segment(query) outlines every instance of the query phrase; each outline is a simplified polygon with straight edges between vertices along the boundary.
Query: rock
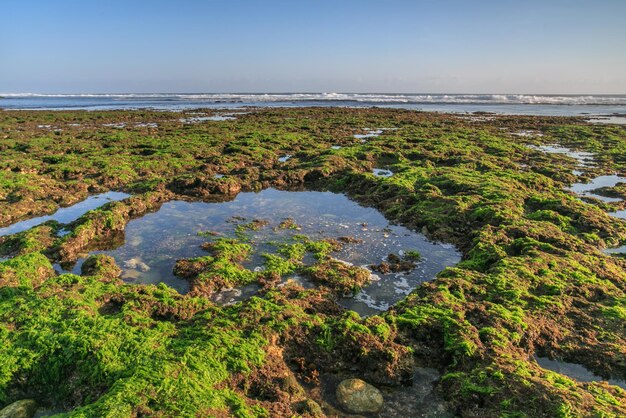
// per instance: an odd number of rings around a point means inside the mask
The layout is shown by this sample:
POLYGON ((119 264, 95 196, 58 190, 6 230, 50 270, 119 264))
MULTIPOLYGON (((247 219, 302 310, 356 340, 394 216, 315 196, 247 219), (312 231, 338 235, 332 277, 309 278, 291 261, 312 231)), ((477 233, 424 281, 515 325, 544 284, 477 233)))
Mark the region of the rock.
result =
POLYGON ((304 392, 297 380, 292 374, 288 374, 279 380, 280 388, 284 391, 290 393, 291 395, 303 393, 304 392))
POLYGON ((294 409, 300 414, 305 414, 310 415, 314 417, 321 417, 325 415, 320 405, 316 402, 310 399, 297 402, 294 406, 294 409))
POLYGON ((127 269, 129 270, 124 270, 121 277, 122 280, 130 281, 137 280, 141 275, 139 271, 137 270, 131 269, 127 269))
POLYGON ((150 267, 145 263, 138 258, 132 258, 124 262, 124 267, 125 267, 129 269, 133 269, 138 270, 142 272, 146 272, 150 270, 150 267))
POLYGON ((91 276, 98 276, 110 280, 118 278, 121 273, 121 269, 117 266, 113 257, 103 254, 99 254, 94 256, 89 257, 81 266, 81 274, 91 276))
POLYGON ((362 380, 358 379, 348 379, 341 382, 336 389, 336 396, 339 403, 346 411, 359 414, 364 413, 373 413, 377 412, 382 408, 384 400, 382 394, 378 389, 362 380))
POLYGON ((23 399, 25 400, 20 400, 13 403, 0 410, 0 418, 32 418, 35 413, 37 408, 37 402, 31 399, 23 399))

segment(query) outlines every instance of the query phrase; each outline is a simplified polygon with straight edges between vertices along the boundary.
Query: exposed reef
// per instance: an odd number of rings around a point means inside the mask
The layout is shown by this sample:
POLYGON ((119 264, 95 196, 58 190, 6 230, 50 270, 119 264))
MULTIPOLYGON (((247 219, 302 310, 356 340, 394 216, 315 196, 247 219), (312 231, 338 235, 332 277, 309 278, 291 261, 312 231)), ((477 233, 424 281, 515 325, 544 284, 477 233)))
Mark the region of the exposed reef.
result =
MULTIPOLYGON (((361 379, 376 401, 367 416, 387 416, 407 402, 419 413, 446 416, 613 417, 626 416, 626 391, 611 383, 626 378, 626 260, 602 251, 626 242, 626 223, 610 214, 623 208, 624 202, 582 199, 568 188, 601 175, 626 174, 626 127, 562 117, 448 115, 389 109, 287 108, 251 110, 234 118, 217 118, 209 109, 183 112, 131 111, 0 111, 0 227, 55 211, 111 189, 133 196, 106 204, 69 223, 48 222, 0 239, 0 310, 0 407, 22 400, 63 416, 237 416, 241 417, 346 416, 354 406, 336 399, 337 384, 347 379, 361 379), (275 246, 258 271, 245 264, 258 245, 253 234, 268 228, 299 234, 300 224, 286 218, 234 220, 232 237, 208 230, 197 231, 205 243, 201 256, 181 258, 173 271, 191 284, 185 295, 165 285, 127 284, 115 259, 98 253, 122 244, 130 224, 173 201, 229 202, 240 193, 271 188, 283 190, 332 190, 379 211, 390 220, 462 251, 462 260, 416 288, 384 312, 364 318, 339 303, 372 281, 372 271, 337 260, 332 252, 353 243, 350 230, 327 241, 302 236, 275 246), (536 355, 578 364, 600 379, 581 381, 541 366, 536 355), (232 304, 216 303, 216 292, 256 285, 255 293, 232 304), (574 154, 545 152, 541 147, 557 145, 579 152, 587 161, 582 167, 574 154), (79 275, 56 272, 87 256, 79 275)), ((428 255, 408 250, 371 263, 372 270, 403 274, 428 262, 428 255)), ((598 190, 599 196, 625 197, 623 182, 598 190)))

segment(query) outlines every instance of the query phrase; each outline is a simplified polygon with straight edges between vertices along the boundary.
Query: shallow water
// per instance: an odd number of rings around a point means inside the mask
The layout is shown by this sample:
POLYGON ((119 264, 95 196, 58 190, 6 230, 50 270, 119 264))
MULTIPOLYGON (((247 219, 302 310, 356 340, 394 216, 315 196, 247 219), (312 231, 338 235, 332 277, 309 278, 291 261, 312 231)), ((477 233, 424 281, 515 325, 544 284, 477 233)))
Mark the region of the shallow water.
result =
POLYGON ((566 155, 577 160, 580 167, 586 167, 594 165, 594 154, 590 152, 580 151, 576 151, 569 148, 556 145, 542 145, 540 146, 536 146, 530 147, 548 153, 561 154, 566 155))
POLYGON ((393 172, 389 170, 385 169, 374 168, 372 171, 373 174, 378 177, 389 177, 393 176, 393 172))
POLYGON ((353 136, 357 139, 365 139, 372 138, 380 136, 383 132, 383 130, 381 129, 374 130, 367 128, 364 130, 368 132, 365 134, 356 134, 353 136))
MULTIPOLYGON (((615 203, 623 200, 620 198, 603 196, 592 192, 602 187, 614 187, 620 183, 626 183, 626 178, 613 173, 612 175, 605 175, 597 176, 587 183, 576 183, 566 189, 578 194, 581 197, 589 197, 597 199, 606 203, 615 203)), ((556 145, 542 145, 544 146, 530 147, 549 153, 555 153, 567 155, 578 160, 580 167, 592 167, 595 163, 595 154, 588 152, 580 152, 569 149, 569 148, 556 145)), ((621 254, 626 253, 626 244, 620 247, 604 249, 605 254, 621 254)), ((620 211, 610 212, 609 215, 620 219, 626 219, 626 210, 618 210, 620 211)), ((572 173, 578 176, 584 173, 578 170, 573 170, 572 173)))
MULTIPOLYGON (((270 252, 275 248, 265 243, 272 241, 284 241, 296 234, 305 234, 312 239, 333 238, 350 236, 364 241, 357 243, 345 244, 344 248, 333 256, 340 260, 360 266, 381 263, 389 253, 401 253, 415 249, 423 256, 417 267, 409 273, 375 274, 373 282, 353 298, 342 299, 342 305, 363 315, 369 315, 386 309, 406 296, 420 283, 434 278, 444 267, 456 264, 460 259, 460 254, 453 246, 431 242, 422 235, 400 226, 391 225, 378 210, 361 206, 341 194, 326 192, 290 192, 268 189, 258 193, 240 193, 232 202, 216 203, 171 201, 164 204, 158 212, 149 214, 127 223, 125 244, 113 250, 92 252, 112 255, 123 270, 123 278, 132 283, 154 283, 163 282, 182 292, 188 291, 188 282, 173 275, 173 268, 177 259, 207 255, 199 246, 211 238, 198 237, 198 232, 209 231, 225 236, 233 236, 236 225, 235 216, 246 218, 243 223, 256 219, 269 220, 270 224, 256 231, 248 231, 247 235, 255 248, 255 253, 244 265, 249 269, 261 268, 263 259, 260 252, 270 252), (300 229, 277 229, 278 223, 287 218, 293 219, 300 229)), ((236 289, 222 296, 222 303, 229 303, 250 295, 249 289, 236 289)), ((82 259, 72 271, 79 273, 82 259)), ((291 276, 293 280, 307 282, 302 278, 291 276)))
MULTIPOLYGON (((452 418, 456 416, 452 405, 446 402, 434 389, 441 377, 440 373, 436 369, 419 367, 414 369, 411 385, 403 385, 392 387, 377 387, 382 393, 384 402, 380 411, 373 414, 364 415, 371 418, 452 418)), ((324 402, 330 404, 339 411, 343 411, 337 399, 336 394, 336 388, 342 380, 359 376, 331 374, 321 374, 319 381, 319 394, 324 402)), ((346 415, 346 417, 356 417, 357 415, 346 415)))
POLYGON ((600 188, 607 187, 613 187, 620 183, 626 182, 626 178, 615 174, 611 175, 604 175, 593 178, 589 183, 575 183, 568 189, 582 196, 592 197, 607 203, 614 202, 618 202, 622 200, 621 198, 609 197, 603 196, 592 192, 600 188))
POLYGON ((48 221, 53 220, 63 224, 74 221, 89 211, 97 208, 109 202, 122 200, 130 196, 129 194, 112 191, 91 196, 86 199, 71 206, 57 210, 54 214, 33 218, 18 222, 6 227, 0 229, 0 236, 9 235, 25 231, 48 221))
POLYGON ((229 115, 215 115, 213 116, 194 116, 186 118, 179 119, 181 123, 189 124, 200 123, 206 121, 221 121, 234 120, 237 118, 229 115))
POLYGON ((570 363, 558 360, 553 360, 546 357, 534 357, 540 367, 565 375, 581 382, 588 382, 607 381, 610 385, 618 386, 626 390, 626 380, 620 379, 612 379, 606 380, 592 372, 582 365, 574 363, 570 363))
POLYGON ((587 120, 590 122, 596 124, 617 124, 621 125, 626 124, 626 117, 624 116, 605 116, 607 117, 603 117, 591 118, 587 120))

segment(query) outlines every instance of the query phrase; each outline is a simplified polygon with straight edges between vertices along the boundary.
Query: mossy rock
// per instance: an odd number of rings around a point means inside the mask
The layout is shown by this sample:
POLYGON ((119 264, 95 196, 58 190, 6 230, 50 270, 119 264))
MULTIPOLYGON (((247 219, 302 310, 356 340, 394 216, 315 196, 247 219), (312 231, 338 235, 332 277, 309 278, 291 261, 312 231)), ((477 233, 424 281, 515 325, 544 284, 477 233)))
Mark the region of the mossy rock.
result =
POLYGON ((20 400, 8 405, 0 411, 0 418, 32 418, 37 410, 37 404, 35 400, 29 399, 23 399, 25 400, 20 400))
POLYGON ((119 278, 122 272, 120 268, 113 257, 103 254, 96 254, 98 255, 91 256, 81 265, 81 272, 83 275, 96 276, 108 280, 113 280, 119 278))

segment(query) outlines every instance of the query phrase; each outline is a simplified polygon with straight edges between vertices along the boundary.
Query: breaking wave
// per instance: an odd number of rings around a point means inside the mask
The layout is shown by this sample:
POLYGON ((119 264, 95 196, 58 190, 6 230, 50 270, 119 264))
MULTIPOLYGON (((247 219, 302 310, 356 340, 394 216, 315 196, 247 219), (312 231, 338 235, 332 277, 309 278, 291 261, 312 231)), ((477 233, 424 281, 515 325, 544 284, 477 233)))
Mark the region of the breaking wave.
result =
POLYGON ((158 93, 142 94, 56 94, 21 93, 0 93, 0 98, 10 99, 31 98, 42 98, 77 99, 81 98, 111 100, 136 101, 165 101, 229 103, 266 102, 325 102, 403 104, 537 104, 550 105, 626 105, 626 95, 538 95, 516 94, 375 94, 353 93, 272 93, 259 94, 255 93, 221 93, 175 94, 171 93, 163 94, 158 93))

